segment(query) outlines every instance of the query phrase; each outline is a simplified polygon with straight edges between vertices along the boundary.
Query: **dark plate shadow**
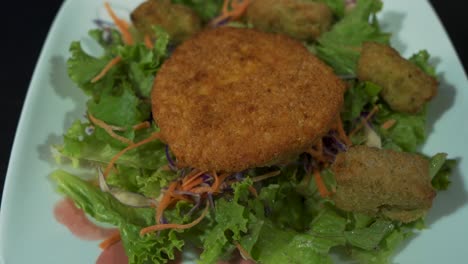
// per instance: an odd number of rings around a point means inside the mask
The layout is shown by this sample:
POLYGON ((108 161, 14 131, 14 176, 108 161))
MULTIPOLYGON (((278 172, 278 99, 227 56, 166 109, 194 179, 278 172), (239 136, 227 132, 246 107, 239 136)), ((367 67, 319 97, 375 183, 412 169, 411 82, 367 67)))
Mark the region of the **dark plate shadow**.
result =
MULTIPOLYGON (((444 191, 439 191, 435 199, 434 200, 433 205, 426 218, 426 223, 429 228, 434 223, 440 219, 450 215, 456 212, 460 208, 467 204, 468 200, 468 195, 464 187, 464 182, 462 174, 459 166, 454 168, 450 177, 451 183, 448 190, 444 191)), ((459 157, 457 160, 457 164, 460 164, 461 159, 459 157)))
POLYGON ((382 31, 387 32, 392 32, 391 42, 392 46, 401 53, 402 53, 406 50, 407 46, 402 40, 399 35, 399 33, 403 26, 403 22, 407 14, 391 11, 383 13, 382 17, 379 20, 382 31))
MULTIPOLYGON (((57 95, 62 99, 73 104, 72 110, 66 113, 63 122, 63 131, 67 131, 74 121, 84 116, 86 109, 86 98, 82 91, 76 86, 68 76, 66 60, 63 56, 53 56, 49 62, 51 64, 50 81, 50 85, 56 95, 57 95)), ((39 159, 47 162, 50 164, 55 164, 54 158, 52 154, 51 147, 63 143, 63 135, 53 134, 50 134, 45 142, 37 147, 39 159)))
MULTIPOLYGON (((441 119, 446 112, 454 105, 456 94, 456 90, 454 86, 447 82, 445 77, 445 73, 439 73, 438 76, 439 83, 437 95, 429 102, 428 107, 426 132, 429 138, 434 129, 434 126, 437 120, 441 119)), ((436 66, 440 58, 435 58, 431 63, 436 66)))

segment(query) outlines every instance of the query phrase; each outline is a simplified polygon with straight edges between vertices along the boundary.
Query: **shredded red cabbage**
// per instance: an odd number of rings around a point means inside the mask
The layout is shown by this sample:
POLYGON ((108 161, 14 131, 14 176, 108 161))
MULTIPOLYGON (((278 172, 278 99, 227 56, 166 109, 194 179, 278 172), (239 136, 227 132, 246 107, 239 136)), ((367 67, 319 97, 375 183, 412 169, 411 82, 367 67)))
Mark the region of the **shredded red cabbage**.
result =
POLYGON ((214 180, 212 176, 208 174, 204 173, 206 174, 204 174, 201 176, 203 180, 204 183, 210 183, 214 180))
POLYGON ((208 193, 207 196, 211 209, 213 210, 215 209, 213 197, 212 193, 208 193))
POLYGON ((227 17, 219 21, 215 24, 214 23, 213 28, 215 28, 225 25, 230 21, 230 17, 227 17))
POLYGON ((198 199, 195 201, 196 203, 190 210, 187 214, 189 216, 193 214, 196 210, 200 208, 202 199, 198 198, 200 199, 198 199))
POLYGON ((94 19, 93 21, 98 27, 102 29, 105 28, 114 27, 115 25, 114 23, 100 19, 94 19))
POLYGON ((165 150, 166 160, 167 158, 169 168, 174 171, 177 171, 178 169, 175 164, 174 160, 172 158, 170 153, 169 146, 167 145, 165 146, 165 150))

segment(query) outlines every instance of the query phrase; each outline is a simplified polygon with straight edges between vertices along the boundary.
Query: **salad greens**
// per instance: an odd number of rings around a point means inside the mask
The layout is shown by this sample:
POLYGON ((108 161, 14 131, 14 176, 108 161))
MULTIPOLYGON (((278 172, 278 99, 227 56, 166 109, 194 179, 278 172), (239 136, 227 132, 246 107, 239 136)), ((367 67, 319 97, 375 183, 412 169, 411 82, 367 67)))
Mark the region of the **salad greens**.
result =
MULTIPOLYGON (((206 200, 210 207, 209 214, 198 224, 188 229, 166 229, 154 234, 139 235, 143 228, 157 224, 154 208, 136 208, 125 205, 93 184, 63 170, 58 170, 50 174, 59 192, 73 200, 76 205, 96 220, 118 227, 130 263, 167 263, 188 245, 203 249, 198 263, 215 263, 221 259, 228 259, 236 249, 241 249, 244 256, 260 263, 334 263, 329 251, 342 253, 361 263, 387 263, 402 241, 424 227, 423 219, 407 224, 357 213, 344 212, 336 208, 331 200, 320 197, 316 182, 308 177, 311 173, 306 159, 302 156, 294 163, 263 168, 254 168, 228 177, 235 183, 224 187, 223 194, 206 200), (254 177, 278 170, 280 175, 258 182, 254 177)), ((151 115, 150 94, 155 74, 169 54, 169 37, 162 28, 155 27, 156 41, 153 48, 146 47, 141 40, 132 46, 124 44, 118 30, 93 29, 88 33, 103 49, 102 55, 94 56, 86 52, 78 41, 70 45, 71 56, 68 61, 68 75, 88 97, 87 115, 117 127, 114 131, 117 135, 133 142, 139 142, 159 130, 151 115), (110 61, 118 57, 120 62, 113 67, 97 82, 92 81, 110 61), (138 130, 132 128, 141 122, 151 122, 146 128, 138 130)), ((320 58, 332 66, 336 73, 354 76, 361 44, 366 41, 389 42, 390 35, 381 31, 375 15, 383 7, 379 0, 359 0, 352 11, 345 11, 344 0, 323 0, 334 11, 337 21, 331 29, 320 37, 317 42, 305 44, 320 58)), ((369 122, 382 141, 382 147, 399 151, 416 152, 426 139, 426 111, 416 114, 408 114, 392 111, 379 97, 380 87, 372 83, 350 79, 345 96, 344 109, 341 115, 346 130, 358 122, 363 113, 369 113, 375 105, 380 109, 369 122), (389 129, 381 128, 388 119, 396 123, 389 129)), ((163 143, 157 140, 125 153, 117 161, 107 178, 108 185, 159 201, 167 186, 187 173, 183 170, 176 171, 168 169, 169 160, 163 143)), ((58 162, 68 159, 76 166, 105 165, 127 145, 90 120, 76 120, 63 137, 63 144, 53 147, 58 162)), ((186 224, 200 216, 205 205, 198 196, 191 194, 200 201, 196 204, 181 201, 165 211, 163 222, 186 224)), ((430 158, 432 183, 437 190, 446 190, 450 182, 449 177, 455 161, 447 159, 447 154, 440 153, 430 158)), ((190 6, 205 22, 215 17, 221 7, 223 1, 172 0, 172 2, 190 6)), ((435 68, 429 64, 429 54, 423 50, 409 59, 428 74, 435 76, 435 68)), ((325 168, 321 173, 329 190, 335 188, 334 174, 325 168)), ((363 143, 359 132, 352 141, 363 143)))
POLYGON ((220 10, 223 4, 223 0, 171 0, 172 3, 185 5, 191 8, 202 20, 202 21, 207 22, 209 21, 219 14, 219 10, 220 10))
POLYGON ((318 40, 318 44, 316 48, 317 56, 334 68, 337 74, 348 74, 355 75, 355 70, 360 53, 359 49, 363 42, 368 41, 372 41, 389 44, 390 34, 381 32, 375 14, 382 9, 382 2, 374 0, 359 0, 353 9, 334 25, 330 31, 323 34, 318 40))

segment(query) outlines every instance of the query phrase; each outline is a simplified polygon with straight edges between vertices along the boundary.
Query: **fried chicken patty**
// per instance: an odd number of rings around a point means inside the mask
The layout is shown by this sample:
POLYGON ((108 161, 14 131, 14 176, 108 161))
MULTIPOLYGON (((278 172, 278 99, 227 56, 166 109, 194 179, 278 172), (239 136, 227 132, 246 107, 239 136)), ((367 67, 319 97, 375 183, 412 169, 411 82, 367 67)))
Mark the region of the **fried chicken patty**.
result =
POLYGON ((156 76, 152 92, 152 109, 155 120, 161 130, 162 139, 168 144, 175 155, 180 166, 188 166, 200 169, 233 172, 264 165, 298 154, 311 147, 315 139, 327 132, 331 123, 336 118, 343 103, 344 85, 328 66, 308 52, 302 44, 286 36, 266 33, 253 30, 224 27, 202 32, 180 45, 163 65, 156 76))

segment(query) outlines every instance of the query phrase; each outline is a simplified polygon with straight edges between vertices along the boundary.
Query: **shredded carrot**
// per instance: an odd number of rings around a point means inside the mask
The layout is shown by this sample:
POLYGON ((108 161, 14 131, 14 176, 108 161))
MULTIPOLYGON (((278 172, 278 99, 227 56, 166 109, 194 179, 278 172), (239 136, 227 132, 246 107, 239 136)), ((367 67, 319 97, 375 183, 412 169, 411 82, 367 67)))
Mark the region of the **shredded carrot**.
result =
POLYGON ((324 140, 320 139, 315 146, 317 147, 317 151, 320 153, 324 152, 323 151, 323 141, 324 140))
MULTIPOLYGON (((184 190, 187 189, 191 189, 189 188, 185 188, 186 186, 190 184, 194 181, 198 179, 198 177, 199 177, 205 173, 207 172, 205 171, 203 171, 193 170, 190 174, 185 177, 184 180, 187 179, 186 181, 183 181, 182 185, 184 190)), ((192 185, 195 186, 197 185, 192 185)))
POLYGON ((182 190, 185 191, 186 191, 190 190, 204 182, 203 178, 199 177, 200 178, 195 178, 195 180, 191 181, 188 183, 182 186, 182 190))
POLYGON ((209 203, 207 201, 205 209, 199 217, 192 222, 187 224, 158 224, 144 228, 140 231, 140 235, 142 235, 146 234, 150 232, 158 231, 168 229, 187 229, 192 227, 196 225, 202 221, 208 212, 209 207, 209 203))
POLYGON ((106 168, 104 172, 104 177, 108 177, 107 176, 114 165, 119 158, 128 151, 136 148, 140 146, 148 143, 161 137, 158 131, 157 133, 154 133, 150 136, 149 137, 138 142, 130 145, 125 148, 118 153, 111 159, 106 168))
POLYGON ((126 21, 119 18, 117 16, 113 10, 108 2, 105 2, 105 7, 108 13, 109 14, 119 30, 121 32, 124 43, 128 45, 133 45, 134 42, 131 34, 129 30, 129 25, 126 21))
POLYGON ((250 4, 250 0, 243 0, 242 2, 234 0, 232 3, 232 7, 234 8, 231 12, 231 18, 233 19, 237 19, 241 17, 245 12, 250 4))
POLYGON ((231 6, 234 10, 235 9, 241 5, 243 1, 241 0, 231 0, 231 6))
POLYGON ((137 124, 132 127, 132 129, 136 131, 137 130, 145 129, 150 127, 151 126, 150 122, 146 121, 143 122, 138 124, 137 124))
POLYGON ((327 161, 328 160, 324 157, 323 152, 319 152, 319 151, 312 148, 306 151, 308 153, 312 156, 313 160, 314 159, 321 162, 326 163, 327 161))
POLYGON ((212 187, 213 194, 214 193, 219 192, 219 190, 222 184, 229 175, 230 177, 230 174, 226 173, 218 177, 218 182, 215 181, 215 182, 212 187))
POLYGON ((220 22, 226 19, 230 19, 235 20, 243 16, 243 15, 247 9, 251 1, 252 0, 242 0, 244 1, 236 0, 225 0, 221 11, 221 15, 214 19, 211 23, 212 25, 216 25, 220 22), (232 10, 229 10, 229 3, 231 3, 232 10))
POLYGON ((109 62, 101 71, 99 74, 94 77, 91 81, 91 83, 94 83, 98 81, 107 74, 107 73, 110 69, 121 61, 121 57, 119 56, 116 57, 110 61, 109 62))
POLYGON ((386 130, 391 128, 392 127, 396 124, 396 120, 394 119, 390 119, 386 121, 381 125, 381 128, 386 130))
MULTIPOLYGON (((129 30, 129 24, 125 21, 117 17, 115 13, 110 6, 108 2, 105 2, 105 7, 107 11, 111 17, 121 33, 124 43, 128 45, 132 45, 134 43, 133 39, 129 30)), ((113 59, 102 69, 100 73, 91 80, 91 83, 94 83, 100 80, 110 69, 121 61, 121 58, 122 57, 118 56, 113 59)))
POLYGON ((106 131, 110 136, 124 143, 129 145, 133 144, 133 142, 127 138, 124 137, 119 135, 114 132, 112 126, 109 125, 103 121, 94 117, 91 113, 88 112, 88 116, 91 122, 95 124, 96 126, 100 127, 106 131))
POLYGON ((255 197, 257 198, 258 197, 258 193, 256 189, 252 186, 249 186, 248 188, 250 193, 255 197))
POLYGON ((248 253, 248 251, 241 246, 237 241, 234 241, 234 244, 238 250, 242 257, 242 258, 250 260, 253 260, 252 256, 248 253))
POLYGON ((155 219, 156 217, 156 223, 159 224, 163 215, 165 209, 171 204, 172 200, 172 196, 173 192, 178 186, 178 182, 172 182, 169 186, 167 191, 166 191, 157 207, 156 214, 155 219))
POLYGON ((212 185, 212 192, 213 192, 218 189, 220 182, 219 183, 219 178, 216 172, 214 171, 213 170, 212 175, 214 179, 214 181, 212 185))
POLYGON ((187 181, 188 180, 194 178, 192 177, 197 177, 196 174, 200 172, 200 171, 196 169, 192 169, 182 180, 182 184, 184 185, 187 181))
POLYGON ((171 195, 174 199, 173 198, 172 202, 181 200, 191 203, 192 203, 194 202, 183 195, 177 194, 173 192, 171 195))
POLYGON ((120 241, 121 240, 121 236, 119 231, 116 231, 116 232, 106 239, 99 244, 99 247, 104 250, 108 248, 114 244, 120 241))
POLYGON ((281 171, 277 170, 279 171, 274 171, 252 178, 252 181, 255 182, 261 181, 266 179, 280 175, 281 171))
POLYGON ((356 133, 361 129, 364 127, 365 123, 369 121, 375 113, 379 110, 378 106, 374 106, 370 113, 363 119, 361 119, 361 123, 349 134, 350 136, 355 134, 356 133))
POLYGON ((347 136, 345 131, 342 125, 341 117, 338 113, 338 116, 335 122, 334 128, 335 127, 338 133, 338 137, 348 146, 351 146, 352 144, 352 143, 348 136, 347 136))
POLYGON ((149 49, 153 49, 154 47, 154 45, 152 41, 150 36, 149 35, 145 35, 144 38, 144 42, 145 46, 149 49))
POLYGON ((222 10, 222 14, 226 14, 229 13, 229 4, 230 0, 224 0, 222 10))
POLYGON ((320 194, 320 196, 324 198, 329 196, 330 194, 324 183, 319 171, 316 169, 315 168, 313 172, 314 176, 314 177, 318 190, 320 194))

